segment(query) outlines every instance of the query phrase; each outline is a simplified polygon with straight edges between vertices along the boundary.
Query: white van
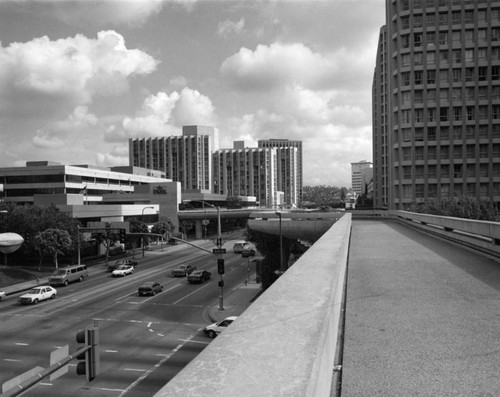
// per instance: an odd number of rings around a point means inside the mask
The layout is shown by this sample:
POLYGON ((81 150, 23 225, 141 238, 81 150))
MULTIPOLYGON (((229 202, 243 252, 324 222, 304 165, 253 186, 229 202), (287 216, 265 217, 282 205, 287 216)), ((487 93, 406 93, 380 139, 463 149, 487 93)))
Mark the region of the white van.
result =
POLYGON ((247 242, 242 240, 243 241, 236 241, 233 246, 233 253, 241 253, 244 247, 247 242))
POLYGON ((52 285, 62 285, 67 286, 70 282, 77 281, 83 281, 88 275, 88 271, 86 265, 75 265, 56 270, 49 278, 49 283, 52 285))

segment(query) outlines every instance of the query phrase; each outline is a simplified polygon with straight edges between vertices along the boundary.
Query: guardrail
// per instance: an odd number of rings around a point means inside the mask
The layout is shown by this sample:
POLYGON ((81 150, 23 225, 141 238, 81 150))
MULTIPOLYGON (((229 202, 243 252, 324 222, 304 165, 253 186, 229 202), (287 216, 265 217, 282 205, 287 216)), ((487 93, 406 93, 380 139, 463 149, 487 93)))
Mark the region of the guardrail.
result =
POLYGON ((483 221, 451 217, 432 215, 402 211, 391 211, 393 215, 400 221, 408 225, 433 234, 492 255, 500 256, 500 222, 483 221))
POLYGON ((334 378, 341 368, 340 362, 342 341, 343 315, 346 269, 351 228, 351 214, 345 214, 290 268, 243 313, 232 325, 219 336, 174 378, 157 393, 156 397, 187 396, 193 397, 200 396, 329 396, 336 385, 334 378))

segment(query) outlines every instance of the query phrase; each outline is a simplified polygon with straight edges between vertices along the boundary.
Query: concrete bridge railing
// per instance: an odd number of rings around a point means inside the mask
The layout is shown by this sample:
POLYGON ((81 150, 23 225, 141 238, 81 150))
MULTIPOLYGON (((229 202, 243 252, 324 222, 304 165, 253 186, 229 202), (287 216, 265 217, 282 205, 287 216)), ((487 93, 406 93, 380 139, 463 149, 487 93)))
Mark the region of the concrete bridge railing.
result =
POLYGON ((346 269, 351 229, 351 214, 345 214, 290 268, 243 313, 234 323, 217 338, 174 378, 156 394, 157 397, 176 396, 295 396, 328 396, 335 385, 335 370, 340 349, 346 269))

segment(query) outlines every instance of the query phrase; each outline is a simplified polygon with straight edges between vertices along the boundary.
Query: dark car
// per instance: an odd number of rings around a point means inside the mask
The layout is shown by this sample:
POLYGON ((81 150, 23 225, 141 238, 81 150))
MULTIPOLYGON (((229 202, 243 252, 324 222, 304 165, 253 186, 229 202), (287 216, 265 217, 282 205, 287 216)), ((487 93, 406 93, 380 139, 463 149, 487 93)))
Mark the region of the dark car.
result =
POLYGON ((246 243, 241 252, 242 257, 246 257, 255 256, 256 252, 255 248, 251 245, 246 243))
POLYGON ((138 292, 139 296, 146 295, 152 295, 154 296, 155 294, 163 291, 163 285, 157 282, 146 282, 138 288, 138 292))
POLYGON ((188 282, 193 283, 202 283, 210 279, 211 275, 212 274, 208 271, 204 270, 196 270, 189 274, 187 278, 188 282))
POLYGON ((114 270, 118 268, 119 266, 124 265, 133 266, 137 266, 137 261, 130 259, 121 259, 112 264, 108 264, 108 271, 112 272, 114 270))

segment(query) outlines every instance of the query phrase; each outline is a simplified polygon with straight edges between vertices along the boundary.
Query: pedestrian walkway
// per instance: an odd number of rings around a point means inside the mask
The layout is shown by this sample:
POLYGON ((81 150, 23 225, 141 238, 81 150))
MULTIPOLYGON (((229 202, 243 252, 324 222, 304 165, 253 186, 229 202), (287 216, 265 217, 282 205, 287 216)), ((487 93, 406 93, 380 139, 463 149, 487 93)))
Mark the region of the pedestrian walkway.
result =
POLYGON ((210 307, 208 311, 208 315, 213 322, 218 322, 229 316, 239 316, 245 311, 261 292, 261 284, 255 282, 255 277, 251 282, 242 284, 225 293, 226 294, 223 298, 223 310, 220 309, 220 301, 218 305, 210 307))
POLYGON ((408 228, 395 222, 369 221, 353 221, 349 256, 345 332, 342 373, 342 396, 500 396, 498 332, 500 328, 500 263, 475 252, 408 228))

